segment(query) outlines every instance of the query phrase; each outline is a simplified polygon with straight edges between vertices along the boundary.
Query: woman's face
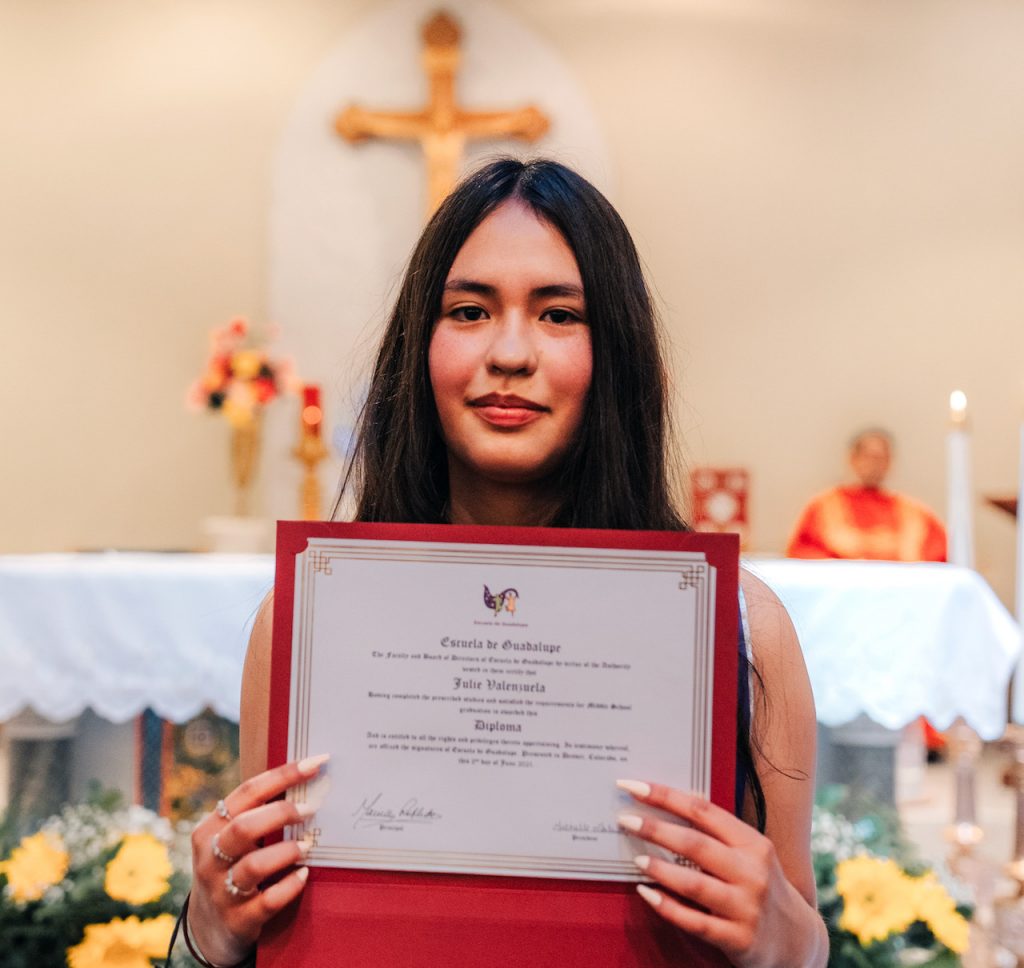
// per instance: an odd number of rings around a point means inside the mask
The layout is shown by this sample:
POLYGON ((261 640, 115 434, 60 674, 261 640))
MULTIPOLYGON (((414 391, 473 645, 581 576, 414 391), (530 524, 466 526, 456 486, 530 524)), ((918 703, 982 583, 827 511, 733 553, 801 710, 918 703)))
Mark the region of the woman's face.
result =
POLYGON ((480 480, 516 484, 542 481, 558 467, 579 430, 591 381, 592 355, 581 276, 573 253, 559 232, 518 201, 507 202, 496 209, 474 230, 460 250, 449 272, 429 349, 429 372, 454 481, 480 480))

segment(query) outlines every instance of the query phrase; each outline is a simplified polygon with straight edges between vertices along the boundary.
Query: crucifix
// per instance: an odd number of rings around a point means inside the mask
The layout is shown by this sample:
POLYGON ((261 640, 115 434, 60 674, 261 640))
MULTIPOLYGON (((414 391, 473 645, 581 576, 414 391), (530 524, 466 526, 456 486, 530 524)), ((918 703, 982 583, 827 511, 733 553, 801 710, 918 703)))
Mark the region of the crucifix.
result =
POLYGON ((428 183, 427 216, 431 215, 454 187, 466 142, 471 139, 513 137, 532 142, 543 136, 549 128, 549 119, 533 105, 510 111, 466 111, 458 105, 455 91, 456 75, 460 60, 460 30, 454 19, 444 12, 438 12, 425 24, 423 31, 423 65, 429 81, 429 102, 422 110, 407 112, 372 112, 355 105, 347 107, 335 119, 335 130, 349 142, 356 143, 372 138, 387 138, 420 141, 427 161, 428 183))

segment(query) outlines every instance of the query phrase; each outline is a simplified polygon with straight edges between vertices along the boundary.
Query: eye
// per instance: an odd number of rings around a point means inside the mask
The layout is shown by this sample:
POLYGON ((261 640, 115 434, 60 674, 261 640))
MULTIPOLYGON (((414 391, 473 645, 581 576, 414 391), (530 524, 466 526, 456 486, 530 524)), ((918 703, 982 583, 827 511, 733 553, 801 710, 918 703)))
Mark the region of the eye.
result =
POLYGON ((470 322, 480 321, 486 317, 486 312, 482 307, 469 305, 465 306, 457 307, 449 311, 448 315, 453 319, 470 322))
POLYGON ((566 309, 549 309, 542 314, 541 319, 545 319, 556 324, 564 324, 574 322, 581 322, 582 318, 574 312, 566 309))

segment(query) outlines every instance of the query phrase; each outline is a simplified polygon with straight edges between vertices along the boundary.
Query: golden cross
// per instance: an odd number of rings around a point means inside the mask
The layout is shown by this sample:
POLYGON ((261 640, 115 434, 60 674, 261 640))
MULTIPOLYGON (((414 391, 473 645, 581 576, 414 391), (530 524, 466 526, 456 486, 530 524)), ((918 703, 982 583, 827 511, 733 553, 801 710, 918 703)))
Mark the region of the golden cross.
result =
POLYGON ((353 104, 335 118, 335 127, 338 133, 353 144, 372 138, 388 138, 420 141, 426 158, 428 173, 428 218, 452 190, 458 178, 459 168, 466 142, 470 139, 514 137, 533 142, 543 136, 549 128, 549 119, 533 105, 510 111, 466 111, 459 107, 455 93, 456 75, 460 60, 460 30, 454 19, 444 12, 439 12, 428 21, 423 30, 424 47, 423 64, 428 77, 430 92, 429 102, 423 110, 410 112, 371 112, 353 104))

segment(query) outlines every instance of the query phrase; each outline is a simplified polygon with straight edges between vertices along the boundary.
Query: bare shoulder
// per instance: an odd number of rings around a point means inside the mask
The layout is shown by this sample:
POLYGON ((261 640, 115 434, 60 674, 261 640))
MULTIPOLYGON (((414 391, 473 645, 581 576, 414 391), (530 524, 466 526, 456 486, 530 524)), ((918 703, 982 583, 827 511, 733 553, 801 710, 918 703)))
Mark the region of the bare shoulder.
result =
POLYGON ((259 609, 251 633, 244 667, 241 696, 240 737, 240 764, 242 779, 248 778, 266 769, 273 624, 273 592, 266 596, 259 609))
POLYGON ((755 663, 761 672, 779 666, 797 663, 800 669, 804 669, 803 658, 794 626, 786 609, 774 591, 762 580, 744 567, 740 574, 740 582, 747 608, 747 614, 752 640, 750 644, 755 663))
POLYGON ((767 803, 767 836, 773 841, 787 876, 808 901, 814 905, 815 888, 809 848, 811 811, 813 801, 816 748, 816 717, 812 692, 798 638, 786 609, 769 586, 745 569, 740 578, 747 607, 754 669, 757 675, 752 728, 755 763, 767 803))
POLYGON ((741 585, 746 603, 751 640, 750 645, 754 668, 760 678, 764 693, 760 717, 755 706, 755 728, 766 746, 800 745, 799 738, 803 731, 809 729, 813 737, 816 718, 812 693, 804 659, 795 629, 788 613, 776 594, 766 583, 744 568, 741 572, 741 585))

